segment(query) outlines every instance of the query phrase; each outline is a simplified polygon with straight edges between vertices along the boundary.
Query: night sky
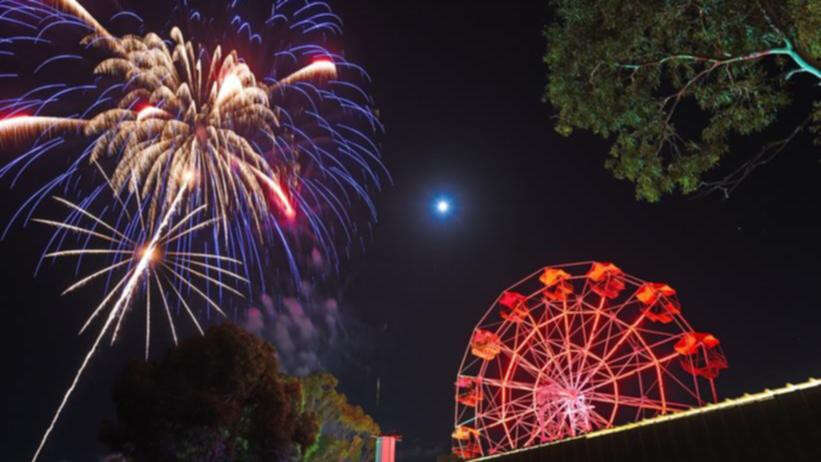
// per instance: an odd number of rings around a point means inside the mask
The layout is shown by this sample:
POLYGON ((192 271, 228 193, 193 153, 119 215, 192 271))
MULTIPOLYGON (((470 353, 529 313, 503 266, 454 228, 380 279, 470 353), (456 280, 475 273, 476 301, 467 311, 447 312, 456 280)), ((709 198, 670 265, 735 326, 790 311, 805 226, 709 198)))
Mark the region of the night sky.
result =
MULTIPOLYGON (((582 132, 563 139, 551 129, 552 108, 541 101, 545 78, 542 29, 549 15, 542 1, 428 1, 384 2, 349 0, 332 2, 345 21, 345 46, 349 59, 365 66, 373 79, 374 95, 387 131, 379 140, 395 184, 376 197, 380 217, 364 250, 343 264, 344 279, 350 280, 342 305, 347 314, 374 331, 370 367, 340 373, 355 378, 340 386, 387 430, 405 436, 397 451, 400 461, 428 460, 449 450, 453 416, 453 384, 459 362, 475 323, 502 289, 542 266, 584 260, 611 261, 638 278, 667 282, 677 289, 685 317, 698 329, 717 334, 731 365, 717 381, 721 397, 731 397, 821 375, 821 305, 819 301, 819 179, 818 150, 805 138, 755 174, 727 201, 719 197, 668 198, 656 205, 636 202, 631 185, 612 178, 602 166, 610 143, 582 132), (442 195, 452 198, 452 215, 442 218, 433 213, 434 200, 442 195), (382 384, 380 404, 374 399, 377 376, 382 384)), ((36 279, 32 276, 35 260, 46 240, 46 229, 17 227, 1 244, 4 363, 5 430, 0 443, 6 461, 29 458, 93 336, 75 336, 94 294, 59 298, 68 280, 64 272, 47 268, 36 279)), ((104 348, 80 384, 41 460, 89 461, 105 452, 96 440, 100 419, 113 416, 109 395, 111 381, 127 357, 142 355, 141 331, 134 329, 116 348, 104 348)), ((24 196, 3 180, 2 217, 7 217, 24 196)), ((754 153, 764 138, 751 138, 735 144, 738 158, 754 153)), ((803 116, 807 103, 799 100, 792 112, 781 115, 786 124, 803 116)), ((808 94, 819 91, 804 81, 798 88, 808 94)))

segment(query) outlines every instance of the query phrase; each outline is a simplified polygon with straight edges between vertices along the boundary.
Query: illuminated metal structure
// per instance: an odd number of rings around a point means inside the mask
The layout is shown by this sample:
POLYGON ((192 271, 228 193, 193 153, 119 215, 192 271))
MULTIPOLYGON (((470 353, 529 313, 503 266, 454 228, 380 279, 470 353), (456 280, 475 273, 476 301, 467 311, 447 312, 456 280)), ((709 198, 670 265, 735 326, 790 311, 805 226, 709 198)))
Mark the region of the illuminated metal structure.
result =
POLYGON ((684 410, 718 400, 714 380, 727 363, 716 336, 695 331, 685 319, 673 288, 666 284, 647 282, 627 274, 611 263, 583 262, 543 268, 510 287, 500 295, 474 328, 456 378, 453 452, 466 460, 573 437, 596 430, 660 415, 684 410))

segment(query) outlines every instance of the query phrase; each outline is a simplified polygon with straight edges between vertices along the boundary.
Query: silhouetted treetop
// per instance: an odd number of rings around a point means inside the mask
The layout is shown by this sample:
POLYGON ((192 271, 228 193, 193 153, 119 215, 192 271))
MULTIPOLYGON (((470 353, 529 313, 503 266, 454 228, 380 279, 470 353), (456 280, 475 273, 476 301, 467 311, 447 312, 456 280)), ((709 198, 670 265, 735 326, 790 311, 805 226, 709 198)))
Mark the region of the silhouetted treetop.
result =
POLYGON ((116 423, 105 424, 101 431, 101 440, 114 450, 122 452, 130 459, 141 461, 263 461, 288 459, 314 443, 319 428, 313 413, 302 410, 301 387, 298 380, 280 374, 274 347, 235 326, 227 323, 209 329, 204 335, 190 338, 168 352, 164 358, 155 362, 134 361, 129 364, 114 386, 113 397, 116 407, 116 423))

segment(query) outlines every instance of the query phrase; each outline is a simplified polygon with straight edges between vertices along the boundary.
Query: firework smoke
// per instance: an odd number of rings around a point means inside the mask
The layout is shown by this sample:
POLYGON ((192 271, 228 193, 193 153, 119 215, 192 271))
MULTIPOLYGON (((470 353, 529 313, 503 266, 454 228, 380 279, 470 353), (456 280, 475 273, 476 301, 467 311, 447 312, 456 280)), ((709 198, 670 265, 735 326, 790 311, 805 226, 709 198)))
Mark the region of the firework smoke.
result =
MULTIPOLYGON (((300 297, 287 297, 275 299, 266 294, 261 295, 258 306, 253 306, 246 311, 244 325, 246 329, 268 340, 276 347, 283 370, 293 375, 303 376, 313 372, 330 369, 328 362, 334 361, 335 351, 338 347, 340 333, 342 329, 342 321, 336 298, 323 297, 308 289, 304 289, 300 297)), ((311 286, 305 281, 302 288, 311 286)))

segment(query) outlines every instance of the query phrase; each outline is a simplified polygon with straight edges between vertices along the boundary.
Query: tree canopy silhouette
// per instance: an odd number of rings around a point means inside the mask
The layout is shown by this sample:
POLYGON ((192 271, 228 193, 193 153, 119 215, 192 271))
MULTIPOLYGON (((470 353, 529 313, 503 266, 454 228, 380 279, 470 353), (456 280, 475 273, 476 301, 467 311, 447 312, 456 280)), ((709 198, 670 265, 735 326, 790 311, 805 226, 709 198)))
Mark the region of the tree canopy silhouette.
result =
POLYGON ((545 98, 559 110, 555 130, 568 137, 575 129, 584 129, 613 140, 606 166, 618 178, 634 182, 638 198, 652 202, 673 191, 689 193, 699 189, 732 191, 751 171, 785 149, 792 140, 813 130, 817 135, 821 126, 821 102, 809 95, 798 94, 798 89, 821 84, 821 2, 814 0, 704 0, 682 1, 650 0, 550 0, 555 12, 555 22, 546 27, 548 79, 545 98), (773 132, 762 148, 729 169, 727 175, 709 179, 708 173, 727 157, 734 135, 745 136, 766 130, 773 132), (798 124, 777 124, 779 111, 791 106, 804 106, 809 99, 813 102, 798 124))
POLYGON ((268 461, 289 459, 314 443, 318 429, 316 416, 303 408, 301 386, 297 379, 280 374, 274 347, 231 324, 226 323, 209 329, 204 336, 197 336, 182 342, 158 362, 133 361, 126 368, 113 388, 113 397, 116 407, 116 421, 102 425, 100 440, 113 450, 122 452, 131 461, 268 461))

